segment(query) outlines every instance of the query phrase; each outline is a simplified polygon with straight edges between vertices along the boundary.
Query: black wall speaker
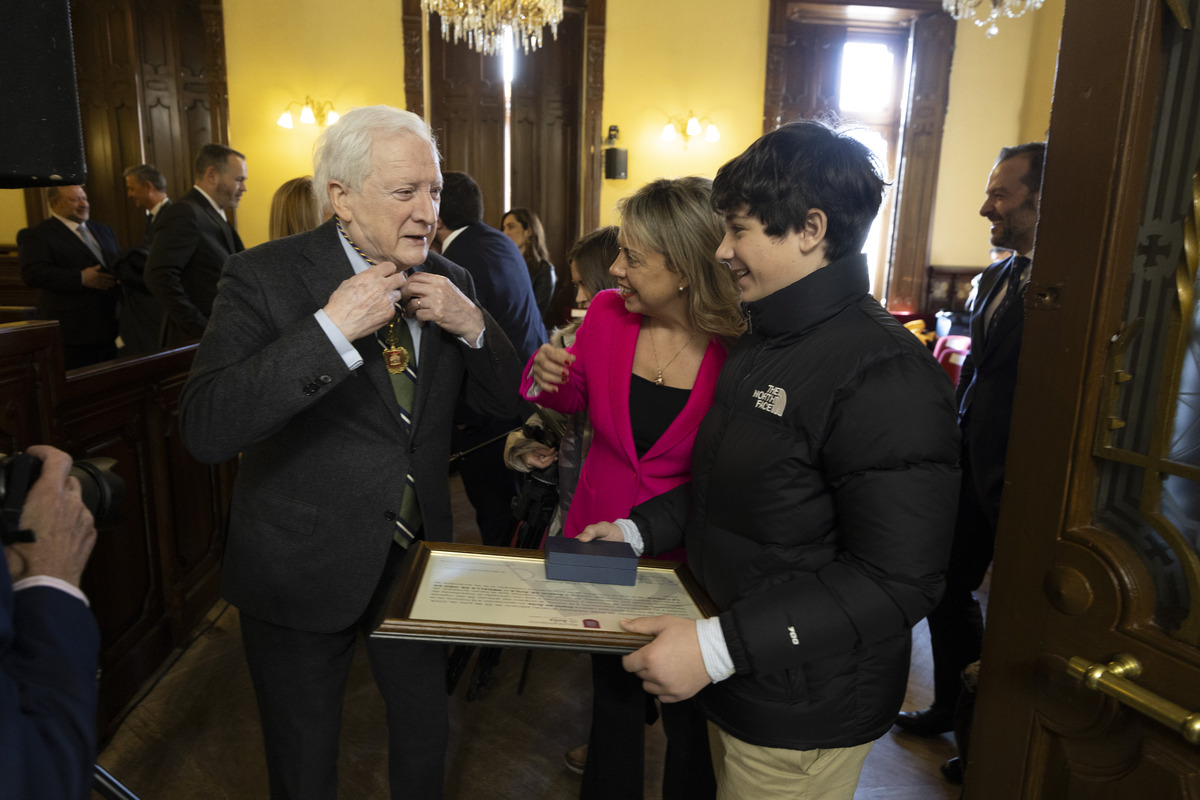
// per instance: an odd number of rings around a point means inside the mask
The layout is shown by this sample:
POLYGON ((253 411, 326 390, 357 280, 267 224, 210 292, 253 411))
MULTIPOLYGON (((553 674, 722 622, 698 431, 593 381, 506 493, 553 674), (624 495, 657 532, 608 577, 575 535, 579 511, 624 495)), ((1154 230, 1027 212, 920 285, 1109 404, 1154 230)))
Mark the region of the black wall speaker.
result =
POLYGON ((605 179, 617 179, 622 180, 627 179, 627 149, 611 147, 604 150, 604 175, 605 179))
POLYGON ((68 0, 0 0, 0 18, 3 22, 4 47, 0 47, 0 109, 4 109, 4 120, 0 127, 0 188, 16 188, 85 183, 86 172, 68 0))

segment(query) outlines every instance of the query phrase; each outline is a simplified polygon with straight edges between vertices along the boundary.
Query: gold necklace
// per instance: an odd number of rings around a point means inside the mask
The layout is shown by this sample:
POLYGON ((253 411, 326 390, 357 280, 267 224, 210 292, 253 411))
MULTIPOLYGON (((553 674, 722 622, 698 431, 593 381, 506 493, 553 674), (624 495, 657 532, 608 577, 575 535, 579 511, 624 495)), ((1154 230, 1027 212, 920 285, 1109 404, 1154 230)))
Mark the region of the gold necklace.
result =
POLYGON ((664 386, 663 373, 672 364, 695 337, 694 333, 687 338, 683 345, 669 361, 660 368, 658 367, 659 361, 654 334, 652 330, 650 336, 652 348, 652 353, 654 357, 657 374, 654 380, 655 385, 660 386, 664 386))

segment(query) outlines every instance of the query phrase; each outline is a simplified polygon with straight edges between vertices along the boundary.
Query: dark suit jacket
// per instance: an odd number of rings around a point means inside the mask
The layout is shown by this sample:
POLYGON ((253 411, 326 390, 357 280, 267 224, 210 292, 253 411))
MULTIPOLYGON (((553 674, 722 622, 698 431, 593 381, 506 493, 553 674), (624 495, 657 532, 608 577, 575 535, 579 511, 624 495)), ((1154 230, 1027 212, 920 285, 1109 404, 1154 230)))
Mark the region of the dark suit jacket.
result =
MULTIPOLYGON (((19 260, 23 282, 38 289, 38 307, 41 318, 59 320, 65 346, 108 344, 113 342, 117 334, 117 303, 119 294, 117 289, 101 290, 84 287, 81 276, 82 270, 97 264, 96 257, 71 228, 53 216, 34 226, 21 230, 17 236, 19 260)), ((89 220, 87 225, 101 249, 106 265, 114 262, 119 248, 112 228, 89 220)))
POLYGON ((194 188, 161 210, 154 224, 154 234, 145 269, 145 284, 165 311, 160 342, 163 346, 173 346, 200 338, 208 322, 222 269, 228 256, 244 249, 238 233, 225 222, 202 194, 194 188))
POLYGON ((466 270, 472 277, 480 305, 490 313, 501 326, 524 364, 546 340, 545 329, 536 302, 528 268, 520 251, 512 241, 500 231, 481 222, 468 225, 441 254, 466 270))
POLYGON ((985 334, 984 314, 996 294, 1001 288, 1003 271, 1015 256, 989 266, 981 276, 977 299, 970 318, 971 349, 963 365, 957 390, 964 449, 970 461, 968 475, 973 476, 981 505, 991 520, 994 531, 999 512, 1018 363, 1021 347, 1025 303, 1019 298, 1010 303, 989 335, 985 334))
POLYGON ((154 233, 163 211, 171 204, 167 199, 155 219, 147 223, 144 243, 123 252, 112 265, 112 270, 121 282, 121 298, 118 318, 120 335, 124 345, 121 355, 131 355, 154 352, 159 349, 163 314, 162 307, 150 292, 145 283, 145 267, 154 233))
MULTIPOLYGON (((271 623, 314 632, 333 632, 350 626, 366 608, 391 546, 406 473, 414 475, 427 540, 449 541, 452 533, 447 471, 453 410, 460 394, 477 410, 502 417, 515 414, 521 365, 498 324, 485 313, 485 344, 476 351, 432 324, 421 333, 412 435, 405 434, 377 338, 369 336, 354 342, 365 363, 351 372, 314 317, 342 281, 354 275, 332 220, 313 231, 267 243, 229 259, 208 328, 198 350, 180 405, 181 432, 186 446, 201 462, 216 463, 242 454, 233 496, 222 578, 225 597, 246 613, 271 623)), ((468 297, 475 297, 470 277, 460 268, 432 253, 422 269, 449 277, 468 297)))
POLYGON ((96 675, 99 641, 98 627, 88 608, 79 600, 53 587, 31 587, 14 594, 7 567, 0 558, 0 800, 39 800, 43 798, 89 798, 95 749, 96 675))

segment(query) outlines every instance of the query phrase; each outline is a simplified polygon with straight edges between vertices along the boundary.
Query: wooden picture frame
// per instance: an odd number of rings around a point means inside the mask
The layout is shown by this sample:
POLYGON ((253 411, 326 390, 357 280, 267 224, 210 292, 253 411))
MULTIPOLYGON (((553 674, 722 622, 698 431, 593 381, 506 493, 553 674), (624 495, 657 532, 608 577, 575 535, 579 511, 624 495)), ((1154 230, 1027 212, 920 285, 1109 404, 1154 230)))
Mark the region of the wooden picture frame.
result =
POLYGON ((545 554, 539 550, 423 542, 416 542, 408 550, 383 619, 372 636, 500 647, 539 648, 622 654, 636 650, 653 640, 649 635, 629 633, 619 628, 619 619, 670 614, 700 619, 718 615, 717 609, 683 563, 639 559, 637 584, 630 586, 551 580, 545 578, 545 554))

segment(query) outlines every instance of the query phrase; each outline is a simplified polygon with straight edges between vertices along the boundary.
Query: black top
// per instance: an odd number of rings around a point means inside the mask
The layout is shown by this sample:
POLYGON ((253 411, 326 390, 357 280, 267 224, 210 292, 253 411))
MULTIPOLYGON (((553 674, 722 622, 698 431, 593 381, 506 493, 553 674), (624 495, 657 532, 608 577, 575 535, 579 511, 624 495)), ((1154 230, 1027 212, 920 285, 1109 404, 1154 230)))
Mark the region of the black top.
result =
POLYGON ((644 456, 686 406, 691 390, 657 385, 653 381, 633 374, 630 389, 630 418, 636 451, 639 459, 644 456))

